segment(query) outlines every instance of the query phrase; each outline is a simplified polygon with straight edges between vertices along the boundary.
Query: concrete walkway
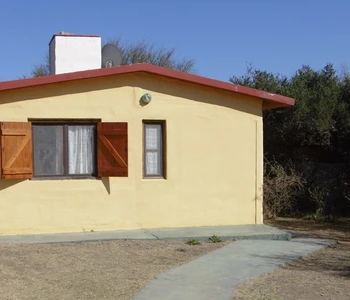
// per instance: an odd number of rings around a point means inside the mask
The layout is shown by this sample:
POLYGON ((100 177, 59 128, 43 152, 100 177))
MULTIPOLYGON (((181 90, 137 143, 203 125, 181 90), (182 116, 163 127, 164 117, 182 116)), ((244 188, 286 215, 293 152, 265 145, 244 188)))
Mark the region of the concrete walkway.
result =
POLYGON ((207 300, 211 299, 216 300, 228 300, 232 299, 235 286, 262 274, 269 272, 282 265, 321 249, 333 243, 332 241, 328 241, 309 238, 297 238, 290 241, 256 240, 244 240, 236 241, 227 246, 219 249, 161 275, 142 290, 134 299, 137 300, 191 300, 196 299, 207 300))
POLYGON ((233 226, 196 227, 178 228, 152 229, 124 230, 114 231, 88 232, 70 233, 48 234, 18 235, 0 236, 0 243, 45 243, 68 242, 82 242, 112 240, 141 240, 148 239, 159 240, 180 239, 197 238, 201 240, 207 240, 211 235, 216 235, 226 240, 256 239, 281 240, 289 240, 291 235, 288 233, 273 227, 265 225, 235 225, 233 226))
POLYGON ((264 273, 269 272, 284 264, 309 254, 333 243, 332 241, 318 240, 311 237, 300 237, 291 239, 291 234, 273 227, 265 225, 230 226, 152 229, 147 229, 116 231, 70 233, 52 234, 24 235, 0 236, 0 243, 46 243, 69 242, 83 242, 132 239, 139 240, 150 239, 157 240, 180 239, 196 238, 202 240, 207 240, 211 235, 216 235, 225 240, 236 240, 229 245, 214 251, 195 260, 160 275, 140 292, 134 299, 139 300, 173 300, 199 299, 203 300, 210 299, 221 300, 232 299, 234 288, 238 284, 249 280, 264 273))

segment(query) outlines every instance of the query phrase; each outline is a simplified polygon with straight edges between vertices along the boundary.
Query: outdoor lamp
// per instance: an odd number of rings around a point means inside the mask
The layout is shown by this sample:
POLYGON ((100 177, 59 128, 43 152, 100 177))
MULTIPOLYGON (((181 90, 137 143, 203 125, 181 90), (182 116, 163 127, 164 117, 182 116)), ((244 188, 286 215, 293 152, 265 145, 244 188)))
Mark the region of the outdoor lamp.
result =
POLYGON ((152 96, 148 93, 144 94, 141 98, 141 101, 146 104, 150 103, 152 99, 152 96))

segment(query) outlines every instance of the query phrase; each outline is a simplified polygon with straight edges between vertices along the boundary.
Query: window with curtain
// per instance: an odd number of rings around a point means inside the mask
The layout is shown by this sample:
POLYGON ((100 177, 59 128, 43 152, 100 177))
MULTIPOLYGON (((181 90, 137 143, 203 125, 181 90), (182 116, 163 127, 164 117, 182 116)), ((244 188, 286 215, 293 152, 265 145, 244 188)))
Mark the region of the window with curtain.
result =
POLYGON ((164 122, 144 121, 144 177, 165 177, 164 170, 165 163, 164 154, 164 122))
POLYGON ((65 177, 94 176, 96 172, 96 165, 95 161, 96 151, 96 124, 56 124, 34 123, 32 127, 33 129, 33 147, 34 169, 34 177, 65 177))

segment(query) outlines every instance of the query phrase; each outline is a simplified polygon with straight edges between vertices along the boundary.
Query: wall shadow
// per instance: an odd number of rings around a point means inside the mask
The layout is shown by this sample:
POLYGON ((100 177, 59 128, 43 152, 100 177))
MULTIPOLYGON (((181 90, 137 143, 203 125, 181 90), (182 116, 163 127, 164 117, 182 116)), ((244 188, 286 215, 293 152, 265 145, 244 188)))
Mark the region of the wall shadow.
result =
POLYGON ((109 195, 111 194, 110 185, 110 178, 108 177, 102 177, 101 180, 106 190, 109 195))
POLYGON ((18 184, 23 182, 27 180, 28 179, 11 179, 7 180, 1 179, 0 182, 0 191, 4 190, 18 184))

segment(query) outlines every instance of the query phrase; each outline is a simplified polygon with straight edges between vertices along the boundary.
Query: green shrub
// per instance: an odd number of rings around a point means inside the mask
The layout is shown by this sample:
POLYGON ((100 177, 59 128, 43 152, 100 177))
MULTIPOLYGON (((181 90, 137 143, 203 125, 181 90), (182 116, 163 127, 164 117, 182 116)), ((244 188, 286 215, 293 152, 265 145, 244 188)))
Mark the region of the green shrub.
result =
POLYGON ((201 243, 198 239, 194 238, 190 238, 192 239, 188 239, 185 243, 189 245, 201 245, 201 243))
POLYGON ((213 243, 219 243, 224 241, 219 237, 215 235, 212 236, 208 238, 208 242, 213 243))

